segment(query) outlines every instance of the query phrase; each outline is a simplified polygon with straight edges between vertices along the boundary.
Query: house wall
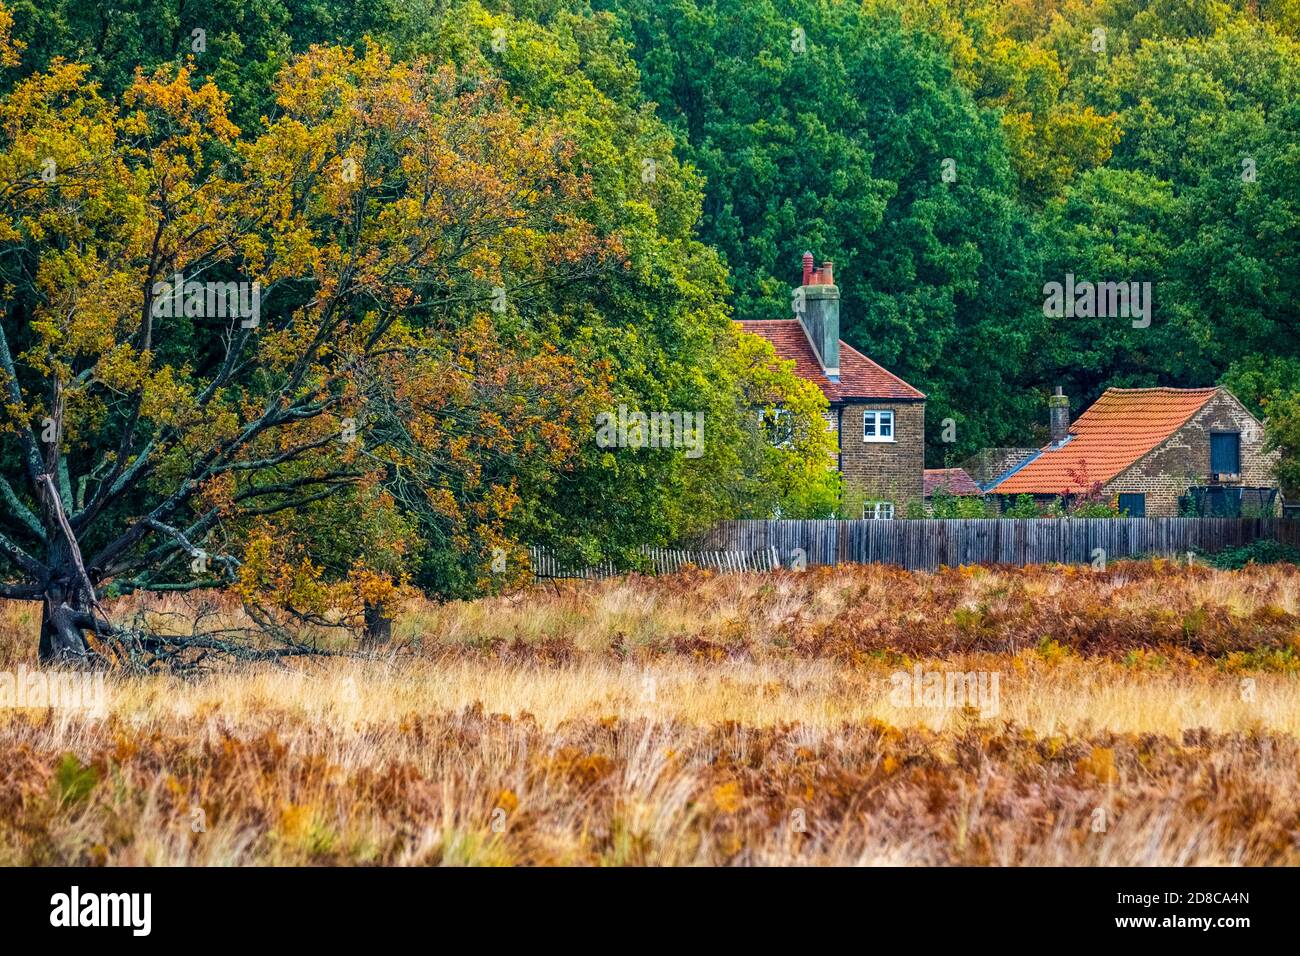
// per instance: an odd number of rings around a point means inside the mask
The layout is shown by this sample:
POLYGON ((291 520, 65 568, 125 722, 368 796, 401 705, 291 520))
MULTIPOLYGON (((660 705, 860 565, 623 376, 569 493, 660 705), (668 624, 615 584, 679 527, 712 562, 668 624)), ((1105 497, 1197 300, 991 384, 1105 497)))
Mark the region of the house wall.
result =
POLYGON ((839 459, 840 437, 838 423, 838 409, 832 405, 827 411, 823 413, 828 429, 831 433, 833 442, 833 449, 830 458, 830 466, 833 470, 838 467, 839 459))
POLYGON ((1241 480, 1227 484, 1249 487, 1273 487, 1277 484, 1273 471, 1279 452, 1264 452, 1264 427, 1230 394, 1221 390, 1195 415, 1170 437, 1103 487, 1103 492, 1108 498, 1122 492, 1146 494, 1146 515, 1150 517, 1178 515, 1178 499, 1190 486, 1210 484, 1210 434, 1217 431, 1240 432, 1241 480))
POLYGON ((846 488, 862 496, 894 501, 900 515, 907 503, 922 500, 923 492, 925 402, 853 401, 844 403, 842 432, 840 436, 841 472, 846 488), (863 412, 868 409, 889 410, 894 412, 895 438, 894 442, 866 442, 863 437, 863 412))

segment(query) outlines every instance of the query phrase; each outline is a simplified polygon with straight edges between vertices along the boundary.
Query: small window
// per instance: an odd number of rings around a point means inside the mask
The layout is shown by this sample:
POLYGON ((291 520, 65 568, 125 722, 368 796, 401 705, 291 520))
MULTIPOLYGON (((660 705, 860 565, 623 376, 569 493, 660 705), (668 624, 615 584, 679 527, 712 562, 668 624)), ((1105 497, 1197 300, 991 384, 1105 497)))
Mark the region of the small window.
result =
POLYGON ((873 442, 894 442, 894 413, 890 410, 864 410, 864 441, 873 442))
POLYGON ((767 440, 776 447, 788 447, 794 439, 794 419, 790 410, 782 407, 774 408, 760 411, 760 422, 767 440))
POLYGON ((1139 493, 1121 493, 1118 497, 1118 509, 1122 515, 1129 517, 1145 517, 1145 494, 1139 493))
POLYGON ((894 518, 894 506, 893 502, 887 501, 877 501, 873 502, 869 501, 864 503, 863 510, 863 515, 864 519, 888 520, 894 518))
POLYGON ((1240 474, 1240 433, 1211 433, 1211 443, 1210 470, 1211 474, 1240 474))

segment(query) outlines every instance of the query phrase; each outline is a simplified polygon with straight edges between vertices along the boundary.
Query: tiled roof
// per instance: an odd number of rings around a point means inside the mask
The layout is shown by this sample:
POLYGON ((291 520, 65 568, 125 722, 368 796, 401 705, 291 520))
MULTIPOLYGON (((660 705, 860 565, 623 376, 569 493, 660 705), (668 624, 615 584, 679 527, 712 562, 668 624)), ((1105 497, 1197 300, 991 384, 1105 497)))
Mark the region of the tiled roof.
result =
POLYGON ((927 469, 923 471, 923 496, 930 497, 938 490, 943 490, 950 494, 958 496, 981 495, 982 491, 965 470, 960 468, 950 468, 948 469, 927 469))
POLYGON ((1144 388, 1140 389, 1109 389, 1069 427, 1071 439, 1059 446, 1048 445, 1035 457, 988 490, 997 494, 1064 494, 1083 490, 1083 485, 1111 480, 1179 429, 1216 394, 1217 389, 1144 388))
POLYGON ((899 399, 922 400, 925 395, 842 341, 840 347, 840 379, 837 384, 826 378, 798 319, 741 321, 737 323, 744 331, 759 335, 772 343, 778 356, 795 362, 795 371, 800 377, 818 384, 831 402, 853 399, 899 399))

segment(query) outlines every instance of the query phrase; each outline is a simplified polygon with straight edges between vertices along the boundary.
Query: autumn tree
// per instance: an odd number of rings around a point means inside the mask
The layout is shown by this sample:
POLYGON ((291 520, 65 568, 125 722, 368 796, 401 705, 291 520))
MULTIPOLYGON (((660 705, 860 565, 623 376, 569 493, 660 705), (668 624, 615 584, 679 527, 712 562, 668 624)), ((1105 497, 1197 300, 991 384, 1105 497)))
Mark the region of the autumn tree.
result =
MULTIPOLYGON (((139 68, 151 73, 160 65, 187 66, 202 80, 210 79, 229 96, 228 109, 235 122, 253 128, 260 116, 274 108, 273 82, 280 68, 314 44, 355 44, 400 27, 407 19, 430 15, 440 7, 440 0, 427 0, 425 10, 411 0, 98 0, 25 0, 10 5, 14 16, 13 36, 26 44, 22 68, 28 72, 46 71, 57 58, 86 64, 106 97, 116 99, 130 87, 139 68)), ((9 90, 19 75, 0 82, 0 89, 9 90)))
MULTIPOLYGON (((577 9, 561 0, 528 4, 526 15, 467 0, 446 17, 411 18, 393 37, 400 51, 454 61, 462 72, 497 76, 528 109, 552 116, 569 134, 574 159, 588 175, 590 190, 577 204, 582 218, 619 241, 623 265, 585 282, 555 283, 511 314, 584 368, 601 370, 613 407, 700 413, 704 420, 703 448, 696 458, 674 448, 603 448, 589 438, 579 444, 577 457, 561 476, 522 474, 512 538, 547 546, 574 566, 604 561, 635 568, 643 545, 666 546, 689 539, 721 518, 770 516, 776 509, 791 516, 825 516, 834 505, 825 427, 817 404, 826 399, 778 362, 766 346, 736 331, 728 305, 730 277, 719 255, 697 235, 707 191, 702 176, 678 155, 681 144, 647 101, 640 72, 613 16, 577 9), (768 402, 781 405, 798 423, 799 443, 774 448, 759 427, 758 411, 768 402)), ((443 593, 465 593, 466 563, 440 559, 441 567, 421 578, 424 587, 443 593)))
POLYGON ((4 300, 0 335, 5 515, 0 541, 6 575, 0 595, 43 602, 40 653, 45 660, 97 652, 147 661, 165 648, 158 635, 126 634, 103 614, 102 597, 128 590, 233 585, 242 595, 323 608, 349 591, 355 607, 374 597, 387 548, 401 554, 409 529, 392 489, 405 490, 407 507, 438 510, 454 534, 489 527, 509 505, 512 480, 480 465, 495 453, 558 461, 573 449, 565 428, 599 392, 570 361, 490 322, 494 304, 528 296, 529 285, 586 276, 617 251, 570 211, 585 187, 556 128, 522 118, 497 86, 424 61, 396 64, 378 49, 317 48, 284 68, 276 83, 277 114, 255 135, 243 136, 227 117, 225 95, 211 82, 195 83, 186 69, 137 76, 119 105, 103 97, 83 66, 60 62, 20 82, 0 105, 0 235, 4 300), (365 553, 332 544, 367 528, 365 553))

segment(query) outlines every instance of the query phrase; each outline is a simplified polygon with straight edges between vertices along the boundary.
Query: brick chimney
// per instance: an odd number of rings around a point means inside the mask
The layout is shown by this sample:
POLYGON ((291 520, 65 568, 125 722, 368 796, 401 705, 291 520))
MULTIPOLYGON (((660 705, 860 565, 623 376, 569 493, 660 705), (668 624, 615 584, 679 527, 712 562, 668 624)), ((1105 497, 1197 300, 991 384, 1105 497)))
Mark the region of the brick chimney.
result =
POLYGON ((796 314, 824 372, 831 381, 838 381, 840 372, 839 341, 839 291, 834 282, 832 261, 825 261, 820 268, 814 268, 814 257, 809 251, 802 256, 803 273, 802 284, 794 293, 793 300, 796 314))
POLYGON ((1069 398, 1064 395, 1062 386, 1056 386, 1055 393, 1048 398, 1050 433, 1052 444, 1059 445, 1067 439, 1069 434, 1069 398))

